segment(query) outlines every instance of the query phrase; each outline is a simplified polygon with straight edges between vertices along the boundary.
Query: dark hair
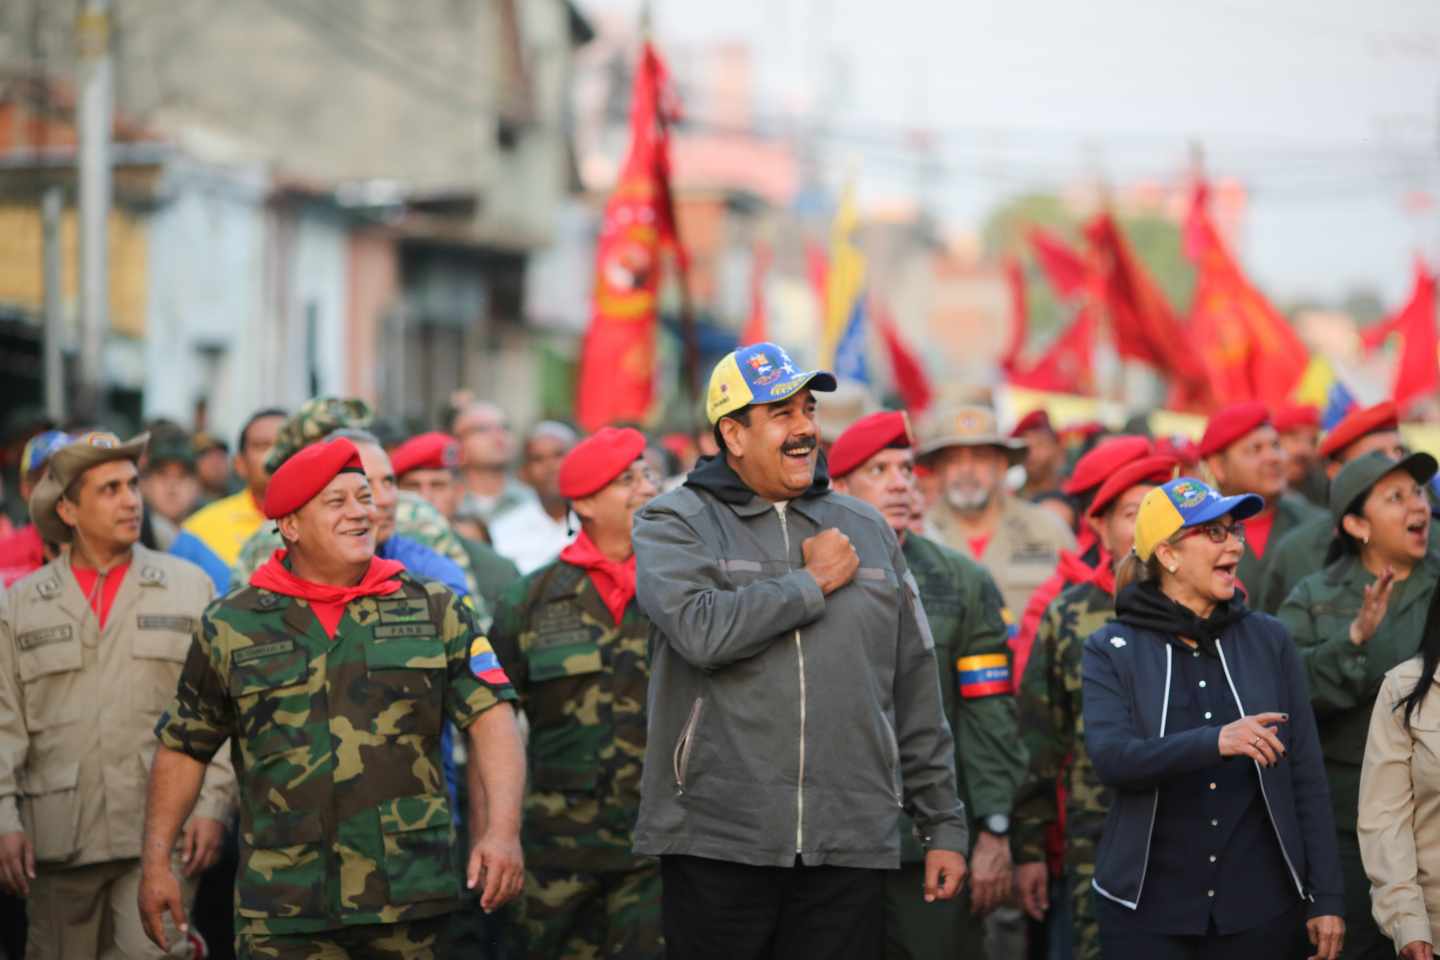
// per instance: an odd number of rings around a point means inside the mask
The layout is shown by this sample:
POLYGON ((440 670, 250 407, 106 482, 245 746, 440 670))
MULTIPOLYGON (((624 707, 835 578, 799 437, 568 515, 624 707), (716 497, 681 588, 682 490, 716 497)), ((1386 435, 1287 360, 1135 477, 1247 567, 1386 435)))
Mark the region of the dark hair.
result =
POLYGON ((1422 631, 1420 650, 1422 658, 1421 675, 1416 685, 1395 707, 1404 707, 1404 723, 1409 729, 1413 713, 1419 708, 1436 676, 1437 668, 1440 664, 1440 589, 1434 589, 1422 631))
POLYGON ((1335 525, 1335 534, 1327 549, 1323 564, 1327 566, 1346 556, 1359 556, 1361 543, 1344 528, 1343 517, 1354 516, 1363 519, 1363 509, 1372 488, 1366 490, 1349 505, 1340 522, 1335 525))
POLYGON ((713 426, 713 436, 721 457, 729 452, 720 429, 720 422, 727 418, 735 420, 743 426, 749 427, 752 405, 747 405, 720 417, 713 426))
POLYGON ((243 454, 246 448, 248 440, 248 432, 259 420, 271 417, 287 417, 288 413, 285 409, 277 407, 267 407, 259 410, 252 414, 246 421, 239 432, 237 452, 243 454))

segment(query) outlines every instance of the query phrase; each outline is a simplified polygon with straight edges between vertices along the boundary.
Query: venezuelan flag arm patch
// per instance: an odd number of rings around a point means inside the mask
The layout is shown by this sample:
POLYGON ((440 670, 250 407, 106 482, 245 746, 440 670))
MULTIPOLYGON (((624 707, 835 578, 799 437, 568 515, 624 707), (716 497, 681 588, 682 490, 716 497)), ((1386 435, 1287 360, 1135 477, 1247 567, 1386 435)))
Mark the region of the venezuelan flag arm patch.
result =
POLYGON ((483 636, 475 636, 470 645, 470 667, 473 674, 482 681, 493 686, 500 685, 509 685, 510 681, 487 638, 483 636))
POLYGON ((961 657, 956 660, 960 696, 965 699, 971 699, 1011 693, 1011 670, 1007 656, 1001 653, 961 657))

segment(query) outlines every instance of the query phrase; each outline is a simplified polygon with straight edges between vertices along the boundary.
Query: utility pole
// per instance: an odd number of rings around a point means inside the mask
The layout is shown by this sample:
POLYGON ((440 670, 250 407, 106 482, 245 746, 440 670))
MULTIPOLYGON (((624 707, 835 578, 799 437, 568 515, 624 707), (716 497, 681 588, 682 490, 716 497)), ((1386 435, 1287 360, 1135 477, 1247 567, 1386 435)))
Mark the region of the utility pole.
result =
POLYGON ((42 199, 44 299, 43 304, 43 372, 46 416, 58 425, 66 420, 63 361, 64 331, 63 327, 61 283, 61 250, 60 235, 63 206, 63 188, 57 185, 46 187, 42 199))
POLYGON ((109 326, 108 307, 108 220, 111 203, 112 181, 110 140, 113 109, 113 66, 110 54, 110 0, 83 0, 76 22, 78 107, 77 112, 78 152, 79 272, 80 339, 77 414, 101 422, 106 412, 102 349, 109 326))

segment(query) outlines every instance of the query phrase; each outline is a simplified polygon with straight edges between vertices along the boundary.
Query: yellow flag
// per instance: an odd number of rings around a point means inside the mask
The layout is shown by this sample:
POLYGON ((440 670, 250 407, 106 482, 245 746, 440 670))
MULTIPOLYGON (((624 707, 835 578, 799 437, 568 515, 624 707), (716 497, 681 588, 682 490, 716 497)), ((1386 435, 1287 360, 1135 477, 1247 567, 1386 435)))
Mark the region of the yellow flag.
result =
POLYGON ((831 230, 831 251, 825 291, 825 310, 820 365, 823 370, 833 366, 836 350, 857 300, 861 296, 865 278, 865 261, 853 239, 858 218, 855 203, 853 182, 844 188, 831 230))

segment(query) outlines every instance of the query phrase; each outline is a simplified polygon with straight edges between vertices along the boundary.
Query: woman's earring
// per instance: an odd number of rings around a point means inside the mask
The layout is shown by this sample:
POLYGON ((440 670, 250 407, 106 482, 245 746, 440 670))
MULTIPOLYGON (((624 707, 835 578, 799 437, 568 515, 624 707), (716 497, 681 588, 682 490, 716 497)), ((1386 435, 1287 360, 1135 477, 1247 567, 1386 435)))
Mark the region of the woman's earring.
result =
POLYGON ((1178 566, 1166 566, 1167 571, 1172 575, 1176 573, 1178 566))
POLYGON ((1369 538, 1367 534, 1366 536, 1362 538, 1362 545, 1369 545, 1369 538))

